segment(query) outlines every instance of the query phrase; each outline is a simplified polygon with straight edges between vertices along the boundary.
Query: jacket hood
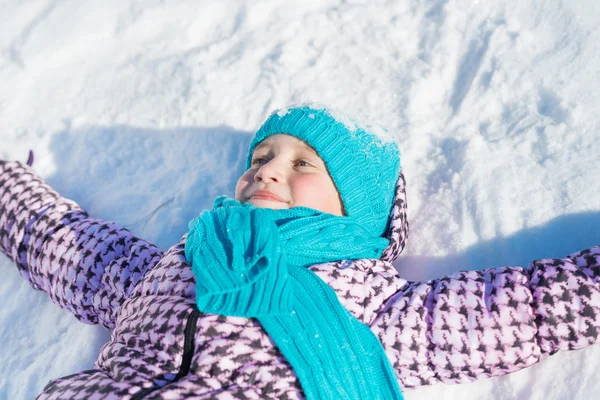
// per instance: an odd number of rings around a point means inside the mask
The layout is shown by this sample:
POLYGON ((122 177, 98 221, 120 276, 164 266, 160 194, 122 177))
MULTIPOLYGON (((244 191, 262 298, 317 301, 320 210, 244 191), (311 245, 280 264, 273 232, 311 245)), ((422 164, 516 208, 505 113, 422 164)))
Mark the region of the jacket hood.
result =
POLYGON ((390 243, 386 249, 382 252, 381 260, 391 262, 397 259, 405 246, 409 230, 409 224, 407 218, 407 211, 405 187, 407 183, 401 170, 399 176, 397 183, 393 205, 388 220, 388 224, 385 237, 389 239, 390 243))

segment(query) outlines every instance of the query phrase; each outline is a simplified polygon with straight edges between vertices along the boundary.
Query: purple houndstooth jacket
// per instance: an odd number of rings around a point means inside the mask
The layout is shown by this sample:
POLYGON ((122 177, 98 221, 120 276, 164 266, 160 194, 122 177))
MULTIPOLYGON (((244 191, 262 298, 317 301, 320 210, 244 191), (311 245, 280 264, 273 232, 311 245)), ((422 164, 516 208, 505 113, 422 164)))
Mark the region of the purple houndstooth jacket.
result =
MULTIPOLYGON (((294 372, 256 320, 204 314, 195 308, 195 278, 184 256, 185 238, 165 252, 116 224, 91 217, 74 202, 60 196, 24 164, 0 161, 0 250, 14 262, 22 275, 34 288, 45 291, 51 299, 85 323, 99 323, 112 330, 111 340, 102 347, 94 368, 49 382, 38 399, 265 399, 305 398, 294 372)), ((458 272, 443 278, 418 283, 401 279, 390 262, 397 258, 404 246, 408 233, 404 176, 400 177, 387 235, 392 242, 379 260, 365 259, 316 265, 310 268, 335 290, 341 302, 355 317, 367 324, 382 342, 402 389, 441 382, 456 383, 513 372, 538 362, 541 354, 584 347, 597 341, 600 323, 600 246, 562 258, 533 261, 528 268, 514 267, 458 272)))

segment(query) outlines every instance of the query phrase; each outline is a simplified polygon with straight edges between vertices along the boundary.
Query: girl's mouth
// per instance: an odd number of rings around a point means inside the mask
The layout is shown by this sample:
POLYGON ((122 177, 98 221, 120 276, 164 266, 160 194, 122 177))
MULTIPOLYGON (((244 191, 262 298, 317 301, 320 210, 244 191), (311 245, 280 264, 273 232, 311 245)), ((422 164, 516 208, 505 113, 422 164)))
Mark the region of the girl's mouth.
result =
POLYGON ((257 191, 253 193, 250 197, 250 199, 261 200, 273 201, 278 202, 287 203, 285 200, 273 193, 267 190, 257 190, 257 191))

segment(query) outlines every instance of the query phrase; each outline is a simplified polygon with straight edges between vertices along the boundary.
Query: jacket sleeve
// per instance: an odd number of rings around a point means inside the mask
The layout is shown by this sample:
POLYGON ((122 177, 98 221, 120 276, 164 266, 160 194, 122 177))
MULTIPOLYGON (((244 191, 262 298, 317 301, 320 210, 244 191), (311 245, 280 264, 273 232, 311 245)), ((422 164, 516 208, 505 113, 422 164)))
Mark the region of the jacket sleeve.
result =
POLYGON ((533 261, 527 269, 519 267, 506 267, 476 271, 462 271, 446 277, 425 282, 409 282, 386 301, 382 310, 373 321, 371 327, 381 341, 403 387, 413 387, 440 383, 462 383, 485 377, 498 376, 516 371, 536 363, 544 353, 553 354, 558 351, 583 348, 596 342, 600 333, 600 245, 571 255, 562 259, 544 259, 533 261))
POLYGON ((160 259, 162 252, 158 247, 136 237, 128 230, 110 222, 92 218, 74 202, 61 196, 32 172, 31 168, 20 163, 0 161, 0 250, 15 263, 21 275, 36 289, 46 292, 53 301, 82 321, 91 324, 99 323, 112 329, 120 306, 146 271, 160 259))

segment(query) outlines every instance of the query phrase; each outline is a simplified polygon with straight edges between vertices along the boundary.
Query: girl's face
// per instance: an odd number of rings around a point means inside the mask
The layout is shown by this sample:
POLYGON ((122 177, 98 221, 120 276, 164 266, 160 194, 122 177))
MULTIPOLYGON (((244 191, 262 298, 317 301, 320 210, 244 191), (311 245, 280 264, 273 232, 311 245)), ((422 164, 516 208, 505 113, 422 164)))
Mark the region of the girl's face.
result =
POLYGON ((237 200, 243 203, 249 203, 259 208, 286 209, 296 207, 306 207, 339 216, 344 215, 342 202, 334 184, 323 161, 313 149, 304 142, 292 136, 284 134, 274 134, 263 141, 253 150, 251 166, 239 179, 236 186, 235 196, 237 200))

